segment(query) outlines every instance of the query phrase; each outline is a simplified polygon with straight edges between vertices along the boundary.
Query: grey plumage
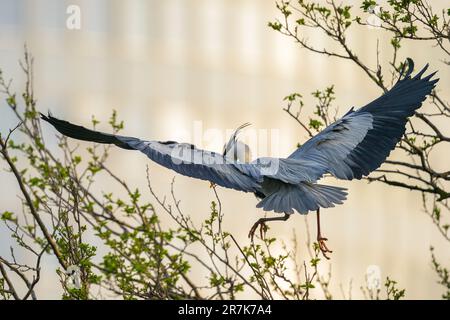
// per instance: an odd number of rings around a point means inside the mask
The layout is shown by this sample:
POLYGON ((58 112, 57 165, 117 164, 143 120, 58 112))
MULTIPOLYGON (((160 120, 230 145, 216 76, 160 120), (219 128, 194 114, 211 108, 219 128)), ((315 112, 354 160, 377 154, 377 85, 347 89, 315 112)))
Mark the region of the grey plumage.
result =
POLYGON ((323 175, 329 173, 339 179, 360 179, 379 167, 393 149, 404 133, 407 120, 419 108, 438 80, 430 80, 434 73, 422 78, 428 66, 424 67, 416 76, 411 76, 414 65, 409 58, 406 72, 392 88, 380 97, 358 110, 351 109, 341 118, 310 139, 287 158, 279 158, 263 157, 249 163, 240 162, 226 154, 236 141, 237 131, 225 148, 224 154, 198 149, 194 145, 174 142, 145 141, 138 138, 109 134, 87 129, 53 117, 42 115, 42 119, 53 125, 60 133, 76 139, 101 143, 114 144, 124 149, 141 151, 152 160, 165 167, 187 176, 209 181, 221 186, 241 191, 254 193, 262 200, 256 205, 264 210, 292 214, 295 210, 303 215, 316 209, 332 207, 345 201, 347 193, 344 188, 316 184, 323 175))

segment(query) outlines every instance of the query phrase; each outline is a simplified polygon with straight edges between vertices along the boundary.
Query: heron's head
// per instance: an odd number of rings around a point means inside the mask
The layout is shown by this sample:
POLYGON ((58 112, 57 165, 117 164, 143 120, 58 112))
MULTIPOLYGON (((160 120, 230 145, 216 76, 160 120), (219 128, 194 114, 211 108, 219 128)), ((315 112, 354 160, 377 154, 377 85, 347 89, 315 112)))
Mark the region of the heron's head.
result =
POLYGON ((236 161, 243 163, 249 163, 251 160, 251 152, 250 147, 246 144, 240 141, 236 140, 235 143, 232 144, 230 148, 226 149, 225 150, 226 144, 224 147, 224 153, 225 157, 231 160, 236 161))
POLYGON ((249 123, 245 123, 236 129, 232 136, 230 138, 227 144, 225 144, 223 150, 223 154, 227 159, 244 163, 247 163, 251 161, 251 151, 248 145, 242 142, 237 139, 238 135, 242 129, 250 125, 249 123))

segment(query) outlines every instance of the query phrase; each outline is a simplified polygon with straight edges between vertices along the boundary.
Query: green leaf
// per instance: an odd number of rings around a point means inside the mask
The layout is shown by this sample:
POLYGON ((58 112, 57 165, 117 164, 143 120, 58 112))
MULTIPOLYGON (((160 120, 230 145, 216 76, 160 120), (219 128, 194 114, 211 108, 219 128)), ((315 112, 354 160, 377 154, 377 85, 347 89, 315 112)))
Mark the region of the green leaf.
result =
POLYGON ((300 285, 300 288, 307 289, 314 289, 315 287, 312 283, 308 282, 308 283, 300 285))
POLYGON ((74 156, 73 161, 76 166, 78 164, 81 163, 82 159, 80 156, 74 156))
POLYGON ((310 119, 309 126, 311 128, 317 130, 319 130, 322 125, 323 127, 323 123, 321 121, 314 119, 310 119))
POLYGON ((99 121, 93 116, 92 115, 91 122, 94 128, 101 122, 99 121))
POLYGON ((312 259, 311 259, 310 263, 312 267, 316 267, 320 261, 320 258, 314 258, 312 259))
POLYGON ((283 98, 283 101, 287 101, 292 102, 296 100, 298 98, 302 98, 302 95, 298 93, 293 93, 283 98))
POLYGON ((14 217, 14 213, 9 211, 4 211, 6 212, 3 212, 1 216, 1 220, 6 221, 10 221, 14 222, 17 221, 17 218, 14 217))
POLYGON ((271 28, 276 31, 280 31, 282 27, 281 23, 277 22, 270 22, 269 21, 268 26, 271 28))
POLYGON ((403 35, 407 35, 414 36, 416 34, 417 30, 417 26, 411 25, 412 26, 404 27, 402 31, 403 35))
POLYGON ((400 43, 400 39, 398 38, 392 38, 391 41, 391 45, 392 45, 394 49, 399 49, 401 47, 400 43))
POLYGON ((7 103, 10 107, 15 108, 16 108, 17 105, 16 100, 16 95, 14 94, 12 95, 7 97, 6 100, 7 103))
POLYGON ((372 7, 377 5, 377 2, 373 0, 364 0, 360 8, 361 8, 365 11, 369 11, 367 10, 372 7))

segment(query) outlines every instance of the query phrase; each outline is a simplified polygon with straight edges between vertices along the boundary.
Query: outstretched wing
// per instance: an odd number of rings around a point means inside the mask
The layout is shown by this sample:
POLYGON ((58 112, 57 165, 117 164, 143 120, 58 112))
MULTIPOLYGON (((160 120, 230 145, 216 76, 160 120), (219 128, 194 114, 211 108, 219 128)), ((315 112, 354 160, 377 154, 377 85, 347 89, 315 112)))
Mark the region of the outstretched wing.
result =
POLYGON ((61 133, 72 138, 106 144, 113 144, 122 148, 130 150, 138 150, 146 154, 148 158, 161 165, 183 175, 195 178, 209 181, 221 186, 247 192, 257 192, 259 185, 255 180, 239 171, 232 163, 220 154, 213 152, 198 149, 191 144, 179 143, 171 141, 165 142, 151 141, 147 141, 136 138, 104 133, 88 129, 81 126, 75 125, 63 120, 41 114, 41 118, 51 124, 61 133))
POLYGON ((351 109, 348 113, 315 136, 290 155, 288 159, 301 159, 313 161, 319 166, 326 168, 321 174, 330 173, 338 178, 350 180, 355 178, 360 179, 379 167, 393 149, 404 133, 407 120, 420 107, 426 96, 430 94, 436 83, 440 79, 430 80, 435 72, 421 79, 428 66, 427 64, 416 76, 410 77, 414 67, 412 60, 408 58, 408 70, 405 76, 396 83, 393 88, 374 101, 355 111, 351 109))

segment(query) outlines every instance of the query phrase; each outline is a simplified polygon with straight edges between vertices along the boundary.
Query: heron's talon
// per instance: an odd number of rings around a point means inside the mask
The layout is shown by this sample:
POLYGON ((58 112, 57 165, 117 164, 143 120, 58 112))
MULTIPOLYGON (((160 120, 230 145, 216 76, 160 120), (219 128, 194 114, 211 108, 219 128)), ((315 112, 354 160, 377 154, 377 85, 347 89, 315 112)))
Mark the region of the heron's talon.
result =
POLYGON ((268 229, 268 227, 264 221, 257 221, 252 227, 249 232, 248 236, 253 242, 254 236, 254 235, 259 225, 260 229, 260 238, 263 239, 265 238, 265 235, 268 229))
POLYGON ((290 216, 290 214, 286 213, 285 213, 283 217, 262 218, 256 221, 252 227, 249 232, 248 236, 253 242, 254 235, 259 225, 260 229, 260 235, 262 240, 266 239, 265 238, 266 233, 269 228, 266 224, 266 222, 271 221, 286 221, 290 216))
POLYGON ((324 257, 329 260, 331 258, 326 254, 334 252, 328 248, 325 242, 326 241, 329 239, 319 236, 317 239, 318 245, 321 252, 324 257))
POLYGON ((263 221, 260 225, 260 236, 263 241, 265 238, 265 236, 267 232, 268 228, 267 223, 266 225, 263 221))
POLYGON ((258 225, 258 223, 255 223, 250 230, 248 236, 251 240, 252 241, 253 241, 254 235, 255 232, 258 225))

